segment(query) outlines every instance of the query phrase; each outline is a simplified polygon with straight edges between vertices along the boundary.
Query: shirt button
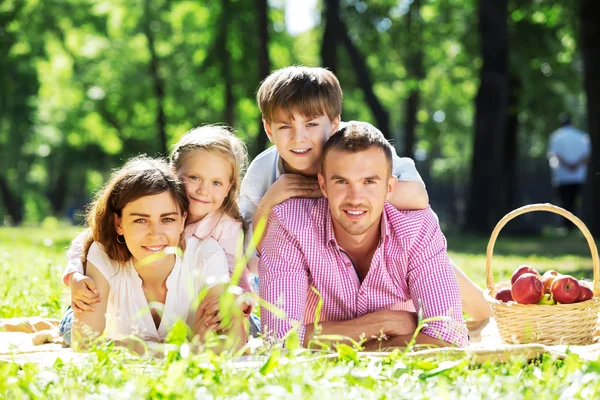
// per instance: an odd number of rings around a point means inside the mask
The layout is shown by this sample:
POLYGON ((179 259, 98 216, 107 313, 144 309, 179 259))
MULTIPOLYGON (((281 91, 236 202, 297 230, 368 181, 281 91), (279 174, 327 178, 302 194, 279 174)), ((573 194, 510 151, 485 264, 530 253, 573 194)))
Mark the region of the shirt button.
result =
POLYGON ((348 267, 352 265, 350 264, 352 263, 348 262, 346 264, 348 267))

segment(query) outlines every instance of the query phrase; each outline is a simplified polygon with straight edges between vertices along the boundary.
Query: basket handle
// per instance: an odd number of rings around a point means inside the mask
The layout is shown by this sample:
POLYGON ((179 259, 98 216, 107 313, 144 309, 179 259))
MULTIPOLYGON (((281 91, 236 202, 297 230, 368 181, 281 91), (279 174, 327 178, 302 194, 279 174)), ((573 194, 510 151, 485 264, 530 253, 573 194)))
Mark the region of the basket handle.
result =
POLYGON ((600 262, 596 245, 592 235, 584 223, 577 217, 570 212, 560 207, 547 203, 543 204, 534 204, 528 205, 515 209, 504 216, 497 224, 492 233, 487 247, 486 260, 486 284, 489 291, 493 296, 495 293, 495 286, 493 277, 491 264, 494 246, 500 231, 509 221, 520 215, 535 211, 546 211, 558 214, 566 218, 575 224, 581 231, 585 237, 589 246, 591 252, 593 264, 593 272, 594 280, 593 291, 595 296, 600 295, 600 262))

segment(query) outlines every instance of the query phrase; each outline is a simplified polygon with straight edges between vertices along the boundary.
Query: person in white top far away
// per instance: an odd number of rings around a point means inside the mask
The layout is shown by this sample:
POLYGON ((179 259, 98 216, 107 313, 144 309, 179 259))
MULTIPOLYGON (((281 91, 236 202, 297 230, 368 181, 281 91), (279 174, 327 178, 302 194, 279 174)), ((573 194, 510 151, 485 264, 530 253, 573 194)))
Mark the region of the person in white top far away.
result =
MULTIPOLYGON (((571 117, 567 114, 562 114, 559 118, 561 126, 550 135, 548 155, 552 177, 552 184, 555 188, 560 200, 561 206, 566 209, 574 213, 577 205, 576 203, 585 182, 587 173, 587 165, 590 157, 591 151, 590 139, 588 134, 572 126, 571 117)), ((576 227, 564 218, 565 225, 569 231, 576 227)))

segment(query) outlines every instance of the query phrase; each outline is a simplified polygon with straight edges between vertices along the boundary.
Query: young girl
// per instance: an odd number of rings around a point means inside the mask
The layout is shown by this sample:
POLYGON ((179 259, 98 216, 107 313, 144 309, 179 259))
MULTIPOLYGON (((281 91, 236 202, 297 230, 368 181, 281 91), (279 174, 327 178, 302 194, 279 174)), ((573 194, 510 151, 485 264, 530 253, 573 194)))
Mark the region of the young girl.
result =
MULTIPOLYGON (((227 262, 223 250, 214 239, 191 237, 182 239, 189 203, 185 187, 164 161, 140 156, 129 161, 119 170, 115 172, 96 198, 88 212, 88 229, 84 241, 85 273, 94 283, 98 297, 94 310, 74 315, 72 340, 83 346, 103 332, 109 339, 121 340, 128 335, 135 335, 147 341, 162 342, 176 319, 182 319, 195 328, 193 332, 202 334, 206 330, 197 324, 193 304, 203 287, 212 284, 200 307, 221 294, 223 280, 228 278, 227 262), (181 246, 185 248, 183 258, 164 250, 181 246)), ((241 319, 235 316, 231 330, 241 344, 245 339, 241 319)))
MULTIPOLYGON (((246 153, 244 143, 224 126, 205 126, 193 129, 184 135, 174 147, 171 157, 171 167, 184 181, 188 198, 190 203, 185 236, 203 239, 210 237, 216 240, 225 252, 230 276, 235 267, 235 248, 244 228, 237 203, 241 181, 240 176, 246 164, 246 153)), ((94 304, 100 300, 94 280, 82 274, 82 267, 79 257, 81 250, 80 240, 76 239, 67 254, 69 262, 62 279, 71 289, 71 303, 73 310, 77 313, 94 310, 94 304)), ((245 291, 250 292, 251 288, 248 281, 248 270, 244 268, 238 285, 245 291)), ((260 329, 258 320, 252 316, 250 320, 250 332, 255 333, 260 329)), ((207 313, 206 324, 215 323, 208 314, 216 317, 216 312, 207 313)), ((65 319, 64 330, 68 339, 69 320, 65 319)), ((245 315, 250 315, 251 306, 247 305, 244 310, 245 315)))

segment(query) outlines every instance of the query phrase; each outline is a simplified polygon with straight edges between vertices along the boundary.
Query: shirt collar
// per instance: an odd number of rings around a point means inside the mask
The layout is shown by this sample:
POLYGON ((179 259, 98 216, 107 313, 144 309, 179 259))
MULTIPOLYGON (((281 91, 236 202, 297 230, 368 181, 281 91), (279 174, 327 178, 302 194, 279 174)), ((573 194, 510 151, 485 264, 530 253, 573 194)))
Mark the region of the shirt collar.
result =
POLYGON ((185 236, 189 237, 193 235, 202 240, 205 239, 211 235, 219 222, 220 222, 223 215, 220 211, 213 211, 207 215, 201 220, 187 226, 185 230, 185 236))

